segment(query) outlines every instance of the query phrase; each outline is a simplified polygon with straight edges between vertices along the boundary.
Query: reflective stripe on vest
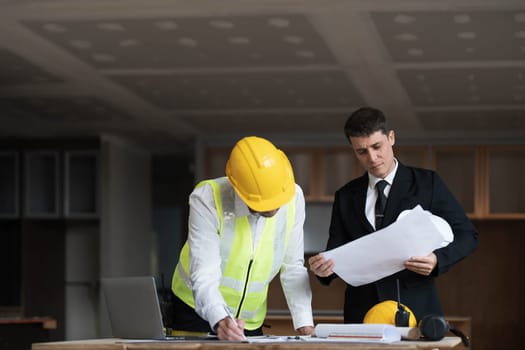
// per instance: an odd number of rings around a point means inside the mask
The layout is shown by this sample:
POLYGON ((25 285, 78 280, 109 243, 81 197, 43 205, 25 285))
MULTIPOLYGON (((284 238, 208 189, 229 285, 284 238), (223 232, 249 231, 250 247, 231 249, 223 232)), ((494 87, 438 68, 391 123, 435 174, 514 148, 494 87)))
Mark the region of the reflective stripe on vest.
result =
MULTIPOLYGON (((217 212, 223 214, 219 216, 219 227, 222 277, 219 288, 225 301, 232 310, 237 310, 236 316, 245 320, 245 328, 250 330, 259 328, 262 324, 266 315, 267 292, 269 283, 278 272, 282 265, 291 231, 295 220, 295 197, 280 209, 273 218, 260 218, 265 220, 264 227, 254 253, 253 245, 251 228, 247 217, 235 217, 234 213, 235 205, 235 194, 226 177, 217 179, 202 181, 197 187, 208 184, 212 187, 217 212)), ((181 252, 180 259, 175 271, 172 283, 172 290, 181 299, 191 306, 195 305, 191 289, 191 282, 189 276, 189 247, 187 241, 181 252)))

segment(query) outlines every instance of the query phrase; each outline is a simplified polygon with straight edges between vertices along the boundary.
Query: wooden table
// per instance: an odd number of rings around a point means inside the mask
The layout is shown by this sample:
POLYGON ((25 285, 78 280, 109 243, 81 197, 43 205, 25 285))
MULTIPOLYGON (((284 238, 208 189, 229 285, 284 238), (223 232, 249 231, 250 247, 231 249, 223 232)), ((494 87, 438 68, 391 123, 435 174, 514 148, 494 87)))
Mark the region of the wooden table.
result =
MULTIPOLYGON (((263 331, 268 334, 279 335, 287 335, 295 333, 291 317, 288 313, 283 314, 268 314, 264 322, 271 327, 267 328, 263 331)), ((452 327, 453 326, 469 337, 471 337, 472 332, 471 327, 471 317, 461 316, 454 316, 448 315, 444 317, 452 327)), ((343 323, 343 316, 339 314, 331 315, 324 314, 318 315, 314 314, 314 324, 327 323, 343 323)), ((454 349, 459 350, 464 350, 469 349, 461 343, 454 349)), ((447 336, 454 336, 450 331, 447 336)))
POLYGON ((197 341, 166 341, 136 342, 119 339, 102 339, 75 341, 40 343, 36 343, 32 345, 32 350, 173 350, 177 349, 186 350, 314 350, 322 348, 325 350, 341 350, 345 349, 364 350, 409 350, 432 349, 450 349, 455 347, 462 341, 457 337, 446 337, 440 341, 404 341, 387 344, 355 343, 347 342, 285 342, 251 343, 216 341, 199 342, 197 341))

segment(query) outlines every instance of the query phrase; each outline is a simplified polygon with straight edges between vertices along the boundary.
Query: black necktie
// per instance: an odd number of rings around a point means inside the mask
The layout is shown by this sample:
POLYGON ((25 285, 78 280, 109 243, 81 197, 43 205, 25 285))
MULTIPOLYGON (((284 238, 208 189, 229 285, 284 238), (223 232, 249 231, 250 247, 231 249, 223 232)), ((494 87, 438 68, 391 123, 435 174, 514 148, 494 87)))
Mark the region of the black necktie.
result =
POLYGON ((376 230, 379 230, 382 226, 387 199, 384 193, 384 190, 387 184, 388 183, 384 180, 380 180, 375 184, 378 194, 378 196, 375 205, 375 226, 376 230))

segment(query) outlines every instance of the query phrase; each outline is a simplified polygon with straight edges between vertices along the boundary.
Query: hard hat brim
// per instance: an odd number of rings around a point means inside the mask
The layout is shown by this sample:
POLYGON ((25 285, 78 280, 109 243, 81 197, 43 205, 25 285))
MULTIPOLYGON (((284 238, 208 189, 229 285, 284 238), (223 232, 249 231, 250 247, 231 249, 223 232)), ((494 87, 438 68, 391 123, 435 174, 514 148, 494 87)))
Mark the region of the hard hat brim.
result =
POLYGON ((291 185, 285 192, 280 192, 279 196, 266 200, 252 200, 241 193, 233 186, 237 194, 246 205, 251 209, 257 212, 265 212, 274 210, 278 209, 286 204, 294 197, 295 193, 295 185, 291 185))

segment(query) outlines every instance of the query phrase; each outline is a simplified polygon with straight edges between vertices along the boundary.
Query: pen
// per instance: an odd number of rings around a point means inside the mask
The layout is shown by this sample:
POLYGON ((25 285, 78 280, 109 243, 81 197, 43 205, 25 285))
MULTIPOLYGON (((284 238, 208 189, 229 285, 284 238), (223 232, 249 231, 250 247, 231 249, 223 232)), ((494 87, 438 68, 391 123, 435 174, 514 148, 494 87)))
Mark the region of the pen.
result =
MULTIPOLYGON (((239 328, 238 324, 231 311, 230 310, 227 305, 224 305, 224 308, 226 312, 228 317, 232 320, 236 327, 237 326, 239 328)), ((246 338, 243 332, 243 339, 247 339, 246 338)), ((244 330, 243 331, 244 333, 244 330)))

